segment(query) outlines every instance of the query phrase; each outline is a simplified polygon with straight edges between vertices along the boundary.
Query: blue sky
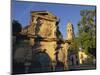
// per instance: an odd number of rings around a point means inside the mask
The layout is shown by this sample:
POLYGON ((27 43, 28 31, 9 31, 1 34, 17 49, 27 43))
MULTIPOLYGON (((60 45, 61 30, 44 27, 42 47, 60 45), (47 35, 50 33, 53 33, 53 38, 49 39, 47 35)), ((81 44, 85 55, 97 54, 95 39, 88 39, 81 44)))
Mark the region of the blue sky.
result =
POLYGON ((88 6, 84 5, 86 6, 78 5, 63 4, 46 3, 34 2, 29 2, 13 1, 12 4, 12 19, 14 19, 18 21, 18 22, 22 24, 23 27, 27 25, 29 25, 30 17, 30 13, 31 11, 35 11, 37 10, 39 11, 46 10, 51 12, 55 15, 60 18, 59 27, 60 30, 64 38, 66 38, 66 32, 67 34, 66 30, 66 26, 68 22, 71 22, 73 24, 74 28, 74 30, 75 34, 76 34, 78 30, 77 28, 77 24, 81 18, 80 14, 80 10, 89 9, 87 10, 96 9, 95 6, 88 6))

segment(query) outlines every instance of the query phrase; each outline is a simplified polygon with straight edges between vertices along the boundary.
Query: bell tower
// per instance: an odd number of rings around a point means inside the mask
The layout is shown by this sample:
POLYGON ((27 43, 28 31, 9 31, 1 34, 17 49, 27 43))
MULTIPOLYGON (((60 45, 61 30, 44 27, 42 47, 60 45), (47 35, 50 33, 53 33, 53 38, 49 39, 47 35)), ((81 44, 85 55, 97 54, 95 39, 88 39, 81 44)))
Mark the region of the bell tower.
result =
POLYGON ((67 27, 67 40, 68 40, 72 41, 74 37, 74 30, 73 26, 71 22, 68 22, 67 27))

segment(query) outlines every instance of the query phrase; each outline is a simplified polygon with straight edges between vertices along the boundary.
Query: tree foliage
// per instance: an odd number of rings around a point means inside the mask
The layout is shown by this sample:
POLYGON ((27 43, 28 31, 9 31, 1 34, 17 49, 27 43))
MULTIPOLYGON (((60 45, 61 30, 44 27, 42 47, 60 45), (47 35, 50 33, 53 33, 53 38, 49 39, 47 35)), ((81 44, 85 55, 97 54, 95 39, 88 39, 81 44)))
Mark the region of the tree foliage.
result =
POLYGON ((85 52, 93 54, 93 52, 96 52, 92 49, 96 49, 96 11, 94 10, 82 10, 80 11, 81 19, 78 24, 78 42, 80 43, 78 43, 80 47, 82 47, 85 51, 85 52))
POLYGON ((21 33, 22 27, 21 25, 18 21, 14 20, 12 22, 12 31, 13 35, 17 36, 15 35, 19 34, 20 31, 21 33))

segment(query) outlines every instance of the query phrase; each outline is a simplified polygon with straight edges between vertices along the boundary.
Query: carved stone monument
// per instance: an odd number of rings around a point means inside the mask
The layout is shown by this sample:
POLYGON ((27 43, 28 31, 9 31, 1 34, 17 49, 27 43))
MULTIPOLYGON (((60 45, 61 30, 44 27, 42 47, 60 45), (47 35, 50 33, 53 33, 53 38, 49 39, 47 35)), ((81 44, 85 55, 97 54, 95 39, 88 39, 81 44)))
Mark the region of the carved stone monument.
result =
MULTIPOLYGON (((26 56, 25 58, 26 60, 25 61, 24 63, 26 67, 25 70, 26 74, 28 72, 35 72, 39 71, 40 72, 53 71, 57 71, 57 68, 55 67, 59 66, 58 62, 62 63, 63 66, 61 70, 68 70, 68 52, 69 44, 68 40, 72 39, 72 35, 70 34, 74 33, 70 30, 72 30, 72 26, 69 24, 68 23, 68 27, 67 31, 69 31, 68 34, 68 39, 64 40, 61 36, 61 34, 59 30, 58 24, 59 22, 59 18, 51 13, 47 11, 32 11, 31 13, 31 17, 29 25, 23 28, 21 34, 21 35, 25 36, 25 40, 29 41, 28 42, 28 46, 24 46, 23 50, 22 47, 21 49, 27 54, 22 54, 26 56), (26 59, 26 58, 28 57, 31 59, 26 59), (29 46, 29 50, 28 52, 28 48, 29 46), (24 50, 25 48, 27 51, 24 50)), ((17 54, 16 57, 17 58, 18 58, 17 54)), ((22 57, 24 57, 23 55, 22 57)), ((60 66, 59 68, 61 68, 60 66)))

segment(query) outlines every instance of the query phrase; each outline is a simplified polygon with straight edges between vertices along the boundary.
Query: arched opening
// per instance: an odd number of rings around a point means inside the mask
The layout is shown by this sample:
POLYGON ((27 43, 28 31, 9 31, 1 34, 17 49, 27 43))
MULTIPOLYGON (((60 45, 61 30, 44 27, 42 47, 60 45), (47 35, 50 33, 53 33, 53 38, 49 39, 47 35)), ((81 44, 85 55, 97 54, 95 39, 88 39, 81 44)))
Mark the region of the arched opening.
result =
POLYGON ((51 66, 50 63, 51 63, 49 55, 45 52, 40 52, 36 53, 33 57, 32 64, 31 64, 29 72, 33 73, 34 72, 36 73, 39 72, 37 73, 42 72, 49 72, 51 70, 51 66))

